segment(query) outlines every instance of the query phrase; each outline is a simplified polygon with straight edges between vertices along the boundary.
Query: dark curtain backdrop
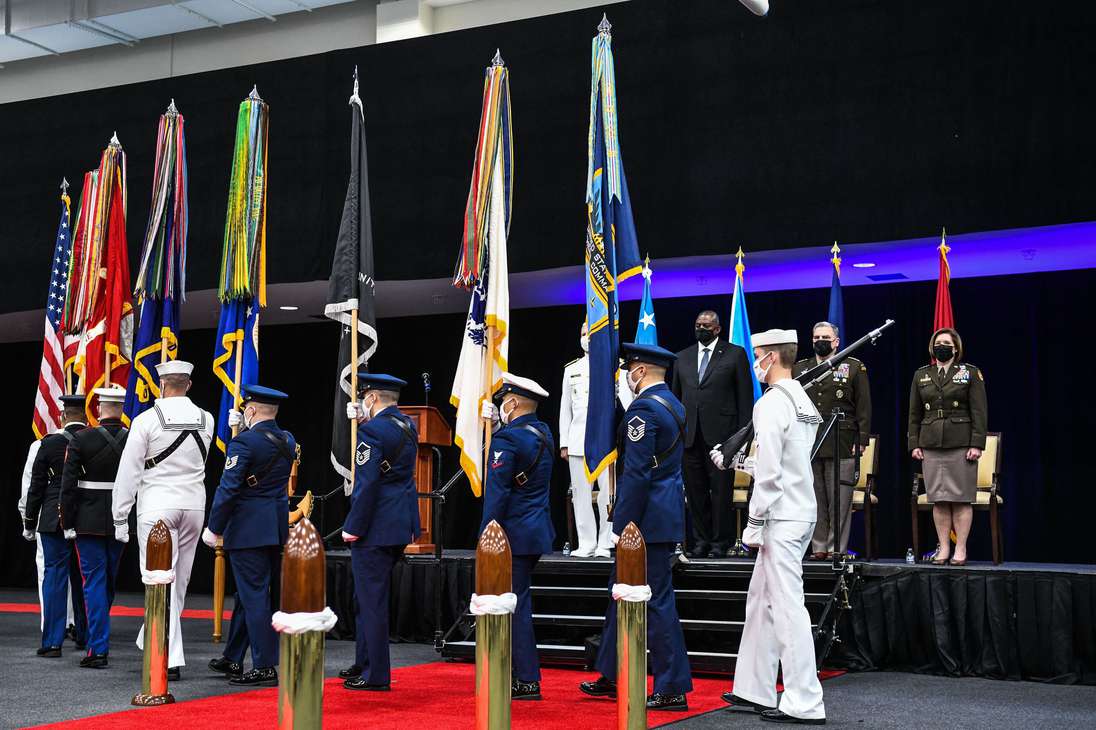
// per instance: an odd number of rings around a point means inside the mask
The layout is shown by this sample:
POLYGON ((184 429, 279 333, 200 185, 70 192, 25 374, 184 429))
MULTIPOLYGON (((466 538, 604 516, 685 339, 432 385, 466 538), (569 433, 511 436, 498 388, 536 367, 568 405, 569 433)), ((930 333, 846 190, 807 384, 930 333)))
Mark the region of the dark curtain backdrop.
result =
MULTIPOLYGON (((957 321, 970 361, 985 370, 991 429, 1005 433, 1002 490, 1005 500, 1006 560, 1086 563, 1091 560, 1091 521, 1096 504, 1090 471, 1090 438, 1096 430, 1096 410, 1086 405, 1079 355, 1090 327, 1093 270, 957 280, 951 286, 957 321)), ((879 542, 881 557, 902 557, 910 544, 909 498, 912 464, 905 450, 905 420, 912 371, 927 360, 935 282, 850 287, 845 290, 846 322, 852 338, 892 317, 898 325, 862 357, 868 365, 874 405, 873 430, 881 435, 879 542)), ((301 486, 321 493, 337 485, 328 460, 332 382, 330 364, 336 356, 337 332, 333 323, 265 327, 261 335, 261 381, 289 391, 291 398, 278 420, 302 442, 301 486)), ((432 400, 452 424, 454 412, 447 402, 463 326, 463 315, 381 319, 378 324, 380 347, 371 364, 374 371, 395 373, 411 381, 403 402, 422 403, 421 372, 431 371, 435 388, 432 400)), ((517 310, 511 314, 511 370, 540 381, 553 395, 542 408, 542 417, 556 430, 563 365, 579 353, 578 331, 584 314, 578 306, 517 310)), ((33 548, 21 540, 15 508, 26 450, 31 438, 32 388, 12 388, 9 413, 0 430, 11 451, 0 471, 0 549, 9 557, 0 568, 0 586, 33 586, 33 548)), ((810 326, 827 313, 828 289, 747 294, 747 303, 754 331, 775 327, 797 327, 805 349, 810 326)), ((709 307, 729 316, 729 297, 656 300, 661 344, 676 351, 689 344, 696 312, 709 307)), ((478 527, 481 506, 463 482, 446 510, 443 540, 447 547, 472 547, 478 527)), ((192 330, 181 333, 181 354, 199 365, 193 396, 202 406, 213 410, 217 392, 209 370, 214 331, 192 330)), ((34 381, 41 345, 29 343, 0 347, 7 371, 27 383, 34 381)), ((557 460, 553 476, 553 512, 560 547, 565 533, 566 468, 557 460)), ((985 514, 976 514, 971 557, 989 559, 988 524, 985 514)), ((212 558, 209 550, 199 546, 193 590, 209 590, 212 558)), ((339 526, 345 507, 341 497, 316 517, 328 532, 339 526)), ((122 588, 137 589, 136 548, 129 546, 122 588)), ((634 334, 638 303, 624 303, 622 335, 627 340, 634 334)), ((224 462, 216 450, 209 463, 207 485, 211 495, 224 462)), ((442 469, 446 478, 458 468, 451 448, 442 469)), ((853 529, 852 548, 863 547, 859 515, 853 529)))
MULTIPOLYGON (((656 258, 810 245, 823 241, 879 241, 936 234, 942 224, 954 233, 1094 219, 1091 171, 1096 164, 1096 139, 1086 122, 1096 117, 1096 3, 1040 3, 1029 0, 773 0, 770 18, 757 19, 732 0, 638 0, 607 6, 614 33, 622 147, 642 250, 656 258)), ((378 280, 448 276, 456 254, 481 101, 483 69, 498 46, 511 69, 516 174, 510 267, 519 272, 580 263, 583 235, 591 40, 603 9, 590 9, 398 42, 3 105, 0 115, 1 312, 41 308, 57 218, 57 187, 63 175, 78 185, 116 129, 129 155, 129 248, 135 266, 148 213, 157 119, 172 97, 186 118, 190 188, 189 288, 212 288, 218 273, 236 110, 255 82, 270 106, 268 273, 272 282, 326 279, 348 175, 348 99, 353 65, 360 66, 368 135, 378 280)))

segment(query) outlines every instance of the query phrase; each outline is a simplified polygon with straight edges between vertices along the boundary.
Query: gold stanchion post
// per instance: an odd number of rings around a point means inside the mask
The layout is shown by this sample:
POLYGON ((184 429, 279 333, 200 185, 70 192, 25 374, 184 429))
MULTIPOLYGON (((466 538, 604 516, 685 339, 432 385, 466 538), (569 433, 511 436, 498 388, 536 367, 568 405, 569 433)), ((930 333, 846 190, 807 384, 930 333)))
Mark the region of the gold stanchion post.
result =
MULTIPOLYGON (((646 692, 647 688, 646 640, 647 606, 645 601, 617 600, 617 700, 618 730, 645 730, 647 726, 646 692)), ((617 583, 632 586, 643 586, 647 585, 645 541, 634 522, 630 522, 622 532, 616 548, 616 569, 617 583)))
MULTIPOLYGON (((320 629, 296 633, 282 632, 280 638, 280 656, 278 706, 279 730, 319 730, 322 726, 325 632, 320 629)), ((325 554, 321 536, 309 519, 303 517, 291 531, 284 550, 281 579, 281 611, 286 614, 323 612, 325 608, 325 554)))
MULTIPOLYGON (((511 642, 512 614, 506 613, 476 616, 476 676, 475 680, 476 708, 476 730, 500 730, 510 728, 511 708, 511 642)), ((512 556, 506 533, 496 521, 492 520, 481 534, 476 551, 476 594, 498 596, 512 592, 512 556)))
MULTIPOLYGON (((146 584, 145 591, 145 628, 142 673, 142 691, 133 697, 132 704, 136 706, 153 706, 174 703, 175 699, 168 690, 168 627, 167 598, 171 583, 146 584)), ((160 519, 149 533, 146 545, 146 571, 170 571, 172 563, 172 541, 170 533, 164 522, 160 519)))

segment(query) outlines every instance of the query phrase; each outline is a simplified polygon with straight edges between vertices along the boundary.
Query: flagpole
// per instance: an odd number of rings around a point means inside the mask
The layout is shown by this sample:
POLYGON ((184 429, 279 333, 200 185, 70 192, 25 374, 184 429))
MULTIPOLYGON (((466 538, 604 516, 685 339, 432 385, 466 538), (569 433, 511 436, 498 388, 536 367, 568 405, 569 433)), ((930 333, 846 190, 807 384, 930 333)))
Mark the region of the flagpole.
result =
MULTIPOLYGON (((489 326, 484 329, 487 338, 485 355, 484 378, 485 397, 489 403, 493 395, 493 363, 495 356, 495 345, 496 327, 489 326)), ((481 484, 483 488, 486 484, 487 456, 491 447, 493 421, 489 418, 484 418, 484 457, 482 465, 481 484)), ((501 411, 499 417, 501 418, 501 411)))
MULTIPOLYGON (((351 391, 349 397, 351 402, 356 402, 358 394, 358 355, 359 351, 358 334, 358 325, 359 309, 355 307, 351 312, 351 352, 350 365, 351 369, 350 376, 351 391)), ((353 490, 356 474, 356 461, 355 456, 356 452, 357 430, 358 423, 356 418, 351 420, 349 444, 350 452, 350 483, 353 490)))

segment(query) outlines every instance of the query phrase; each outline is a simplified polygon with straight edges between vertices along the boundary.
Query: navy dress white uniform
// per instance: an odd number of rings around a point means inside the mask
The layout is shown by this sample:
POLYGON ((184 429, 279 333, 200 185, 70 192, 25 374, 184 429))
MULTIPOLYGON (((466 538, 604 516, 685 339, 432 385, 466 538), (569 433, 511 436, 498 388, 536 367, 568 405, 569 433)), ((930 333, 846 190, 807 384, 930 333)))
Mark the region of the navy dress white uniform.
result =
MULTIPOLYGON (((642 388, 624 415, 618 438, 618 473, 616 499, 612 516, 614 531, 623 529, 631 522, 635 522, 646 542, 647 578, 652 595, 648 605, 648 646, 654 681, 654 707, 676 708, 685 704, 684 695, 692 690, 691 674, 683 634, 676 608, 671 571, 671 555, 684 530, 684 492, 682 470, 685 409, 663 381, 642 388)), ((611 597, 595 667, 604 679, 615 680, 617 667, 616 638, 617 625, 615 601, 611 597)), ((647 364, 669 369, 677 356, 661 347, 626 343, 622 347, 625 368, 647 364)), ((608 686, 600 679, 595 683, 584 683, 583 690, 593 694, 608 694, 608 686)), ((610 589, 616 581, 615 565, 610 578, 610 589)))
MULTIPOLYGON (((278 642, 271 621, 280 576, 282 546, 288 537, 288 482, 295 455, 295 441, 290 433, 281 429, 273 417, 252 424, 230 441, 227 447, 225 469, 214 496, 207 529, 202 538, 209 544, 221 536, 232 568, 240 601, 234 610, 243 612, 252 655, 253 670, 231 681, 247 685, 275 683, 278 658, 278 642)), ((242 409, 246 413, 248 406, 254 404, 279 405, 288 397, 285 393, 258 385, 244 385, 242 409)))
MULTIPOLYGON (((42 642, 38 654, 44 656, 60 656, 66 628, 66 610, 69 597, 70 581, 78 578, 78 571, 72 570, 73 544, 65 539, 60 516, 60 488, 67 448, 77 433, 87 427, 82 423, 69 423, 60 431, 43 438, 33 463, 24 516, 24 535, 36 530, 42 543, 45 565, 42 594, 42 642)), ((75 613, 84 613, 82 587, 76 582, 71 591, 75 613)), ((65 407, 83 406, 85 395, 63 395, 60 399, 65 407)))
POLYGON ((540 669, 533 626, 530 589, 532 573, 541 556, 552 551, 555 534, 550 515, 549 494, 555 446, 549 426, 538 418, 535 412, 512 417, 513 408, 507 409, 507 397, 512 394, 539 402, 548 397, 548 393, 532 380, 504 373, 500 389, 495 395, 502 426, 493 434, 484 489, 484 506, 480 534, 492 520, 497 521, 506 533, 512 553, 512 588, 517 600, 512 626, 512 661, 516 692, 513 696, 520 699, 539 699, 540 669))
MULTIPOLYGON (((752 414, 757 446, 754 469, 754 487, 749 506, 749 524, 742 537, 745 544, 760 547, 748 591, 744 625, 734 677, 733 695, 763 708, 777 708, 776 685, 779 664, 785 689, 779 700, 779 712, 798 722, 822 723, 825 717, 822 689, 817 676, 811 621, 804 602, 802 560, 812 538, 817 512, 810 455, 822 418, 798 381, 788 377, 773 383, 755 405, 752 414)), ((755 348, 798 343, 795 330, 770 330, 751 337, 755 348)), ((760 380, 765 382, 763 362, 779 354, 771 350, 754 363, 760 380)))
POLYGON ((389 600, 392 568, 408 544, 420 535, 420 526, 415 475, 418 435, 413 421, 402 413, 394 403, 386 406, 379 402, 384 395, 385 403, 394 399, 407 382, 385 374, 359 373, 359 390, 365 390, 360 404, 352 402, 351 407, 360 407, 365 419, 359 426, 355 451, 355 473, 350 509, 342 528, 343 538, 350 545, 355 598, 357 602, 355 665, 342 673, 347 689, 388 690, 390 685, 389 624, 389 600))
MULTIPOLYGON (((98 427, 84 429, 77 433, 69 446, 62 476, 60 495, 62 521, 66 529, 75 530, 75 541, 82 577, 88 627, 87 656, 80 666, 96 668, 107 666, 110 632, 110 611, 114 598, 117 573, 125 543, 116 540, 111 504, 118 464, 129 432, 118 417, 100 417, 98 427)), ((95 389, 100 404, 113 404, 120 410, 126 398, 125 388, 114 387, 95 389)))
MULTIPOLYGON (((169 628, 169 667, 175 669, 185 665, 181 615, 183 611, 195 554, 205 518, 206 497, 205 468, 214 433, 214 417, 182 393, 166 397, 162 391, 152 407, 133 418, 118 470, 112 502, 116 540, 129 540, 129 515, 135 504, 140 567, 144 571, 148 535, 156 523, 162 520, 168 528, 172 541, 172 568, 176 577, 171 586, 169 628)), ((180 360, 171 360, 156 366, 159 377, 192 376, 193 364, 180 360)), ((143 648, 144 625, 135 640, 138 647, 143 648)))

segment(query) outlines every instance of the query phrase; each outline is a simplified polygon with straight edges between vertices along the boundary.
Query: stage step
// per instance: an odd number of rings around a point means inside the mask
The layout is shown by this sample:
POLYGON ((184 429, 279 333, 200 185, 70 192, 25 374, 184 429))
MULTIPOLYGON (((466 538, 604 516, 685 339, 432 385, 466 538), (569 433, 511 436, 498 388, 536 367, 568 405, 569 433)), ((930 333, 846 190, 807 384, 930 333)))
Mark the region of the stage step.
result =
MULTIPOLYGON (((587 667, 586 651, 584 646, 537 643, 537 650, 542 663, 557 666, 563 665, 587 667)), ((708 673, 728 673, 732 671, 737 657, 736 653, 707 651, 687 651, 688 657, 693 671, 708 673)), ((449 641, 446 646, 446 657, 453 659, 475 661, 475 641, 449 641)))
MULTIPOLYGON (((531 589, 534 596, 561 598, 586 598, 607 600, 608 592, 606 587, 533 585, 531 589)), ((732 601, 745 601, 747 594, 746 590, 683 589, 677 587, 674 592, 677 600, 732 601)), ((804 594, 805 603, 824 603, 830 601, 830 593, 809 592, 804 594)))
MULTIPOLYGON (((535 614, 531 615, 535 624, 542 625, 580 626, 595 628, 600 632, 605 620, 604 615, 535 614)), ((698 619, 680 619, 681 624, 685 630, 694 629, 721 631, 740 631, 744 625, 743 621, 704 620, 698 619)))

